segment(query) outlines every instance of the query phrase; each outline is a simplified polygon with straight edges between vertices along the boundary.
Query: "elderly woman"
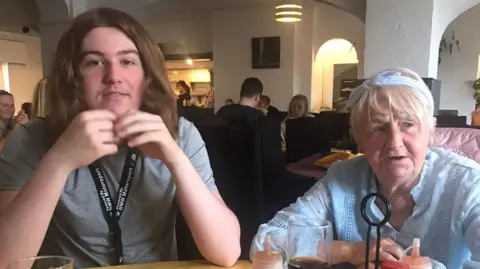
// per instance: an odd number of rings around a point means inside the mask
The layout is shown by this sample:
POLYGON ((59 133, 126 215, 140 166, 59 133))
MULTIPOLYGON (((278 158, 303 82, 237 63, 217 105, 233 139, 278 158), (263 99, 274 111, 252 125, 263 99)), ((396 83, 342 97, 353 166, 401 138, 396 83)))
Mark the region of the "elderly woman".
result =
MULTIPOLYGON (((293 205, 278 212, 269 223, 261 225, 252 245, 252 253, 261 248, 266 234, 270 234, 277 250, 281 251, 284 246, 288 221, 292 218, 311 218, 326 219, 332 222, 335 236, 334 247, 334 263, 348 262, 359 266, 374 260, 375 244, 366 246, 367 226, 360 213, 360 204, 363 197, 370 192, 379 192, 391 201, 392 214, 389 223, 382 229, 380 260, 397 260, 404 247, 410 246, 414 237, 422 240, 422 255, 430 257, 434 268, 480 268, 480 165, 471 160, 439 148, 428 148, 434 134, 433 99, 428 88, 417 74, 407 69, 390 69, 370 78, 361 86, 354 90, 349 99, 352 132, 358 145, 364 156, 336 163, 329 169, 327 175, 293 205), (371 248, 371 258, 366 261, 364 255, 366 247, 371 248)), ((367 204, 367 214, 374 220, 379 221, 384 218, 385 208, 381 200, 367 204)))

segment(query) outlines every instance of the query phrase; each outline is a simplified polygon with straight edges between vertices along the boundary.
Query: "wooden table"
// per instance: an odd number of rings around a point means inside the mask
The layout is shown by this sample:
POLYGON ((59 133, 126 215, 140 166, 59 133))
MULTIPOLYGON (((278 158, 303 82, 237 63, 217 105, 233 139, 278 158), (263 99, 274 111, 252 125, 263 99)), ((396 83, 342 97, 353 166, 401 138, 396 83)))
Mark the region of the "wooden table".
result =
MULTIPOLYGON (((207 261, 176 261, 174 262, 168 262, 148 263, 142 264, 126 265, 106 267, 100 267, 96 269, 219 269, 224 268, 213 265, 207 261)), ((252 264, 248 261, 238 261, 231 269, 252 269, 252 264)))
MULTIPOLYGON (((94 268, 97 269, 223 269, 225 268, 213 265, 207 261, 179 261, 175 262, 163 262, 142 264, 128 265, 94 268)), ((252 269, 252 264, 248 261, 239 261, 230 269, 252 269)), ((333 268, 338 269, 355 269, 355 266, 344 264, 340 265, 337 265, 333 268)))
POLYGON ((293 173, 301 175, 306 177, 318 179, 322 178, 326 174, 327 169, 319 167, 315 165, 315 161, 330 154, 329 152, 327 153, 317 153, 305 158, 293 163, 287 164, 287 170, 293 173))

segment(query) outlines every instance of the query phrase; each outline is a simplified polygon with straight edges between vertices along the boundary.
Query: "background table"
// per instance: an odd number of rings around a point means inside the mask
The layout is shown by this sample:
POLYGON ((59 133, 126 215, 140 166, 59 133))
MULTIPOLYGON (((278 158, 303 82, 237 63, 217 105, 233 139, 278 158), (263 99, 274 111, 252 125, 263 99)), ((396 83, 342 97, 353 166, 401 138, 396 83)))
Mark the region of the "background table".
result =
POLYGON ((326 174, 327 169, 319 167, 315 165, 315 161, 328 155, 332 154, 331 152, 323 153, 317 153, 305 158, 293 163, 287 164, 287 170, 293 173, 312 178, 320 179, 326 174))

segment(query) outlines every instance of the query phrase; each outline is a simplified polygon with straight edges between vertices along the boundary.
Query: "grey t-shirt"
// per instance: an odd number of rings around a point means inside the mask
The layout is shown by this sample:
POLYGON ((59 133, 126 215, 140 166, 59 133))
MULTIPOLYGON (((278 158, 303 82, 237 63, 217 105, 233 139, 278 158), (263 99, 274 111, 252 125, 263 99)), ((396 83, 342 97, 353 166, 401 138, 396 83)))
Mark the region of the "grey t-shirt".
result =
MULTIPOLYGON (((124 248, 124 261, 128 264, 162 261, 176 260, 177 256, 175 233, 175 211, 174 200, 176 189, 173 178, 168 169, 161 161, 149 157, 139 156, 125 209, 119 221, 121 229, 124 248)), ((41 254, 50 254, 65 255, 75 258, 75 267, 79 268, 109 265, 112 261, 113 244, 106 221, 103 215, 97 190, 87 166, 72 172, 68 177, 42 247, 41 254)), ((44 142, 45 124, 43 120, 36 120, 26 126, 15 129, 8 137, 0 157, 0 190, 19 190, 33 174, 41 159, 48 150, 44 142)), ((196 127, 190 122, 182 118, 179 122, 179 136, 178 143, 210 190, 217 190, 205 145, 196 127)), ((115 202, 121 175, 126 156, 127 149, 123 148, 115 155, 104 157, 100 161, 111 194, 115 202)))

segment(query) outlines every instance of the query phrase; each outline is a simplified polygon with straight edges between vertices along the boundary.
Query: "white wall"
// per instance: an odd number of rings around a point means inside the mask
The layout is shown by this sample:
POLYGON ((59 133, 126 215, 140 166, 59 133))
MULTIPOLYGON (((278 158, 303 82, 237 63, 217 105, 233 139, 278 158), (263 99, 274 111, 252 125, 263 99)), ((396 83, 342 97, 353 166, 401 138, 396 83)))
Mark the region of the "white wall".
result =
POLYGON ((310 1, 303 1, 302 20, 301 22, 295 24, 294 43, 294 65, 293 69, 294 73, 294 90, 293 95, 300 94, 304 94, 310 101, 310 97, 312 88, 312 64, 315 55, 314 48, 314 29, 315 15, 314 10, 316 2, 310 1))
POLYGON ((366 40, 364 69, 365 75, 370 76, 386 68, 399 67, 407 67, 417 72, 420 76, 425 77, 435 76, 436 70, 432 71, 430 61, 436 62, 438 60, 431 58, 430 51, 432 32, 432 14, 435 0, 405 0, 399 1, 371 0, 367 0, 366 28, 365 39, 366 40))
POLYGON ((82 0, 69 1, 63 0, 35 0, 40 11, 41 19, 39 23, 39 29, 42 42, 42 58, 44 75, 47 75, 50 70, 50 66, 53 60, 58 42, 61 36, 70 24, 72 19, 71 13, 73 14, 76 5, 82 6, 82 0), (73 11, 69 11, 69 7, 73 11), (68 1, 69 6, 66 5, 68 1))
MULTIPOLYGON (((433 18, 432 19, 433 23, 432 40, 430 52, 430 58, 434 59, 438 58, 438 51, 439 43, 441 39, 442 35, 449 24, 462 13, 480 3, 480 0, 457 0, 453 1, 449 0, 434 0, 433 18)), ((437 72, 438 66, 436 62, 430 61, 430 68, 437 72)), ((430 77, 439 76, 436 73, 430 77)))
POLYGON ((70 22, 59 22, 57 23, 41 23, 40 26, 41 39, 42 41, 41 50, 43 62, 43 72, 47 75, 50 71, 51 65, 53 62, 57 46, 60 39, 65 30, 69 27, 70 22))
POLYGON ((251 76, 260 78, 264 85, 264 92, 271 97, 273 105, 285 111, 293 94, 294 29, 295 25, 275 22, 273 5, 219 10, 213 12, 212 23, 215 82, 215 98, 216 110, 228 97, 238 101, 241 84, 244 79, 251 76), (268 36, 281 36, 281 67, 277 69, 251 69, 251 38, 268 36))
MULTIPOLYGON (((42 68, 41 43, 39 38, 16 34, 0 32, 0 41, 6 39, 11 41, 15 41, 16 46, 18 47, 13 50, 17 53, 25 54, 16 58, 19 58, 13 63, 8 64, 10 84, 10 89, 15 98, 15 104, 18 110, 23 102, 31 102, 36 84, 41 78, 43 73, 42 68)), ((1 55, 2 54, 10 54, 12 50, 0 50, 0 58, 8 58, 1 55)))
POLYGON ((145 25, 145 27, 149 32, 157 43, 164 43, 164 54, 177 54, 200 53, 213 52, 211 23, 209 14, 197 13, 196 15, 170 16, 167 18, 162 18, 161 20, 153 21, 145 25))
POLYGON ((450 55, 442 52, 442 62, 438 68, 438 79, 442 82, 440 106, 441 109, 458 109, 460 115, 468 115, 475 109, 475 102, 473 96, 474 92, 472 86, 473 82, 477 77, 478 62, 480 53, 480 37, 475 33, 480 23, 480 6, 476 6, 462 14, 447 27, 446 34, 454 30, 456 39, 460 41, 461 52, 455 51, 450 55))

